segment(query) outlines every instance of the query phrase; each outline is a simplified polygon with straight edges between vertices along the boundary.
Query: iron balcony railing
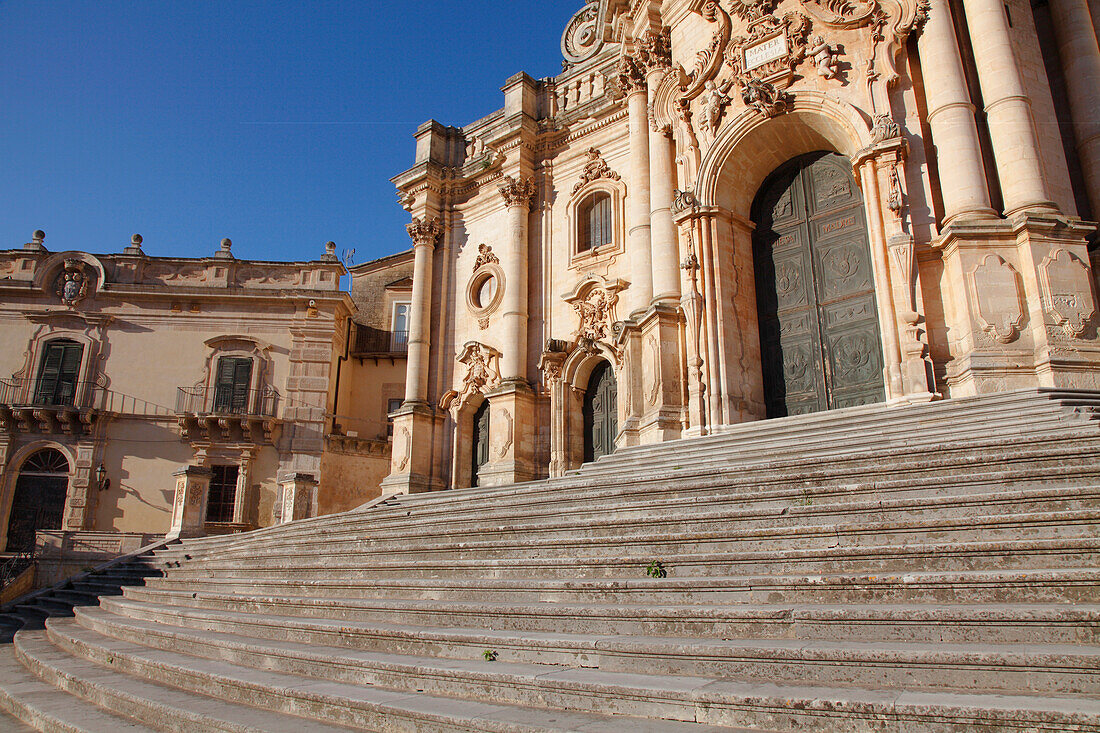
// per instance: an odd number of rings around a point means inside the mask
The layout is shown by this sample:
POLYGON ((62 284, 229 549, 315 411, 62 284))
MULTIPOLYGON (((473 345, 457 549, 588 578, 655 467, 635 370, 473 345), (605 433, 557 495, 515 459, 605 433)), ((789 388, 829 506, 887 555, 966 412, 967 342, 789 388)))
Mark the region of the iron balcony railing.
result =
POLYGON ((354 345, 351 352, 355 355, 383 355, 406 354, 408 350, 408 340, 409 334, 408 330, 394 331, 382 330, 360 324, 357 324, 354 345))
POLYGON ((268 386, 252 390, 241 390, 228 386, 218 386, 212 387, 201 386, 197 387, 178 387, 175 413, 186 414, 240 415, 266 417, 275 417, 278 409, 280 396, 274 388, 268 386))
POLYGON ((0 405, 16 408, 39 407, 71 407, 83 410, 90 409, 121 414, 146 415, 170 415, 171 411, 167 407, 136 397, 104 388, 93 382, 69 382, 62 380, 11 378, 0 380, 0 405))

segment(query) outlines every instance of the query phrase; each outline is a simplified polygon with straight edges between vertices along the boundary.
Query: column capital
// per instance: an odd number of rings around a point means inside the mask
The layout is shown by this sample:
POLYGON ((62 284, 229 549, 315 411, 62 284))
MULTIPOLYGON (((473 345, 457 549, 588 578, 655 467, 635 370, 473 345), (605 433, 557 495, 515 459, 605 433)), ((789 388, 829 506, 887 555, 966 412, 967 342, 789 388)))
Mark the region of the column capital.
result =
POLYGON ((411 223, 406 226, 406 229, 415 246, 427 246, 434 247, 442 233, 442 225, 438 217, 434 217, 429 220, 424 220, 414 217, 411 223))
POLYGON ((534 182, 530 179, 522 177, 516 179, 506 175, 498 188, 499 192, 508 208, 517 206, 530 208, 536 189, 534 182))
POLYGON ((637 58, 629 54, 623 54, 614 73, 614 77, 625 95, 643 94, 648 95, 648 86, 646 76, 646 66, 637 58))
POLYGON ((635 40, 635 60, 648 72, 662 72, 671 68, 671 53, 670 30, 666 27, 656 31, 648 28, 641 37, 635 40))

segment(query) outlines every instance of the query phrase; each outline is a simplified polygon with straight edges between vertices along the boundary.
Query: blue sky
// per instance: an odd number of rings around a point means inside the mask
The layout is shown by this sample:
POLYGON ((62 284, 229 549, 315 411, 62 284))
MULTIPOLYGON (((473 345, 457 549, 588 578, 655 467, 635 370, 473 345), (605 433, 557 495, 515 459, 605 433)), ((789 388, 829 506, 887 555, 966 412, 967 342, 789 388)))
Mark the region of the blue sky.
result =
POLYGON ((414 128, 428 118, 464 125, 502 106, 501 84, 521 69, 538 78, 560 73, 560 34, 583 0, 282 1, 278 0, 0 0, 0 249, 19 248, 37 227, 46 231, 48 249, 118 252, 139 232, 149 255, 204 256, 215 252, 222 237, 232 237, 237 257, 259 259, 316 259, 329 239, 342 251, 355 248, 357 263, 407 248, 406 213, 397 204, 391 177, 412 166, 414 128))

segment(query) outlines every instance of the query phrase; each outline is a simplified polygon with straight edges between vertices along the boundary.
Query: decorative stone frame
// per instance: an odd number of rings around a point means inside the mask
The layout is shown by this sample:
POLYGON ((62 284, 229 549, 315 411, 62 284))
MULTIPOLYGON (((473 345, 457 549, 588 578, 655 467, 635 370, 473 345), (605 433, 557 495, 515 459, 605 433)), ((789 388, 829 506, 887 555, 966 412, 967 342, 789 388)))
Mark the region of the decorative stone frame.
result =
POLYGON ((78 464, 78 452, 74 446, 51 440, 35 440, 20 447, 8 456, 6 463, 0 464, 0 473, 3 477, 0 487, 0 552, 6 547, 8 539, 7 534, 17 481, 23 466, 31 455, 43 449, 55 449, 64 455, 69 464, 69 474, 62 529, 74 529, 70 524, 70 519, 75 518, 82 526, 74 528, 82 530, 86 517, 89 513, 87 503, 89 492, 79 492, 78 487, 81 477, 89 487, 92 470, 90 466, 83 467, 78 464), (82 493, 86 493, 84 497, 77 496, 82 493), (80 498, 84 498, 83 507, 80 498))
MULTIPOLYGON (((552 420, 551 453, 557 455, 563 470, 572 470, 580 467, 584 461, 584 425, 583 406, 584 396, 591 375, 597 365, 605 361, 610 364, 617 385, 623 386, 624 372, 614 351, 607 344, 595 343, 588 348, 574 348, 563 361, 560 382, 551 388, 551 410, 559 413, 556 420, 552 420)), ((614 436, 616 449, 623 446, 622 436, 627 417, 624 400, 618 399, 615 404, 618 415, 619 435, 614 436)))
POLYGON ((569 268, 582 269, 616 256, 624 251, 626 237, 624 208, 627 193, 625 184, 620 181, 607 178, 601 178, 587 183, 576 190, 567 203, 566 212, 566 223, 569 234, 569 268), (610 197, 612 236, 610 244, 578 252, 581 240, 581 207, 588 198, 597 193, 607 193, 610 197))
POLYGON ((55 291, 57 278, 65 268, 66 260, 78 261, 83 267, 85 274, 92 273, 94 281, 87 294, 80 300, 90 299, 101 292, 106 281, 106 271, 101 262, 94 256, 88 253, 73 251, 53 253, 36 268, 33 280, 34 287, 43 291, 50 299, 58 299, 55 291))
POLYGON ((206 388, 204 406, 209 407, 208 403, 213 399, 213 392, 216 386, 217 364, 221 358, 249 358, 253 363, 249 387, 251 400, 263 385, 272 383, 273 363, 270 354, 271 344, 255 337, 240 335, 224 335, 207 339, 204 343, 210 350, 204 364, 202 378, 193 386, 206 388))
POLYGON ((106 358, 107 345, 106 328, 113 319, 109 316, 88 316, 77 312, 68 311, 39 314, 25 314, 27 319, 40 324, 30 337, 22 369, 12 376, 32 381, 37 379, 43 352, 49 342, 65 339, 81 344, 83 349, 77 381, 82 391, 74 395, 74 402, 80 404, 93 383, 106 388, 106 378, 98 367, 99 362, 106 358))
POLYGON ((490 316, 498 310, 503 300, 504 291, 507 286, 504 270, 495 262, 486 262, 475 268, 467 284, 465 291, 465 298, 468 311, 477 319, 479 326, 482 330, 488 328, 490 316), (488 304, 478 303, 478 292, 485 281, 490 278, 494 278, 496 285, 491 300, 488 304))
POLYGON ((258 524, 259 496, 252 491, 252 476, 255 464, 260 452, 260 447, 252 443, 242 442, 199 448, 196 452, 196 463, 207 469, 217 466, 238 466, 238 474, 234 497, 233 517, 231 523, 214 523, 206 521, 207 505, 209 497, 209 483, 202 501, 202 511, 203 523, 208 533, 211 528, 224 531, 244 531, 255 528, 258 524))
MULTIPOLYGON (((479 392, 474 392, 466 400, 452 409, 452 416, 455 424, 452 453, 452 488, 470 488, 472 479, 471 462, 473 446, 473 418, 479 408, 489 400, 487 396, 479 392)), ((490 435, 486 437, 491 447, 495 423, 490 419, 489 426, 490 435)))

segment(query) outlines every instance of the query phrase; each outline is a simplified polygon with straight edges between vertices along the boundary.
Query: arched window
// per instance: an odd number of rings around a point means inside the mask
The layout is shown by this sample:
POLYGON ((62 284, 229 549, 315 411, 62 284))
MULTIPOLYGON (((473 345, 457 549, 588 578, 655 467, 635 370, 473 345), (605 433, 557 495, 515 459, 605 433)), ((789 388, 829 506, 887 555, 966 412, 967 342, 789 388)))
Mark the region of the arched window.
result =
POLYGON ((12 553, 33 550, 36 530, 61 529, 69 478, 69 462, 61 452, 52 448, 46 448, 33 453, 23 464, 18 475, 13 501, 9 516, 6 550, 12 553))
POLYGON ((611 243, 612 237, 611 196, 603 192, 596 192, 584 200, 579 208, 578 252, 586 252, 611 243))

